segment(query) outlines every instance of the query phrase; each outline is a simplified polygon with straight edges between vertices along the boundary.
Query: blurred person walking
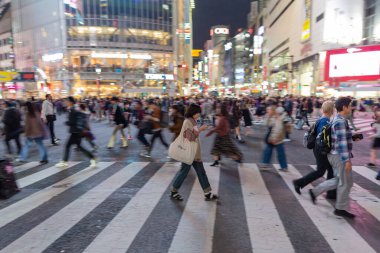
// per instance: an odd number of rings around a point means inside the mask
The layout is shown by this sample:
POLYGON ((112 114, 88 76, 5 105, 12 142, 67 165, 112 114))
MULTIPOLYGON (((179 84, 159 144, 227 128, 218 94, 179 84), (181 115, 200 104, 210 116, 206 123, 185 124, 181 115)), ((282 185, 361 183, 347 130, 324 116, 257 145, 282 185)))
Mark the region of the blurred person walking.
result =
POLYGON ((192 166, 195 170, 199 181, 204 193, 204 199, 207 201, 219 199, 217 195, 213 193, 202 161, 201 152, 201 146, 199 138, 200 133, 206 130, 208 126, 204 125, 198 128, 196 121, 200 118, 201 114, 201 108, 197 105, 191 104, 187 110, 185 116, 185 120, 182 127, 183 137, 189 141, 197 143, 196 150, 194 160, 191 165, 185 163, 181 163, 181 170, 177 174, 174 180, 172 187, 170 196, 172 199, 182 201, 183 197, 178 192, 189 172, 192 166))
POLYGON ((15 141, 17 148, 17 155, 19 155, 21 151, 22 147, 21 143, 20 142, 20 135, 24 130, 21 125, 22 117, 21 119, 21 114, 19 110, 15 108, 15 103, 9 101, 5 101, 3 104, 4 113, 2 121, 4 125, 5 144, 6 144, 8 154, 13 156, 13 152, 10 141, 13 140, 15 141))
POLYGON ((230 128, 228 120, 228 112, 226 106, 222 105, 218 114, 217 112, 216 126, 207 133, 206 136, 207 137, 214 133, 217 134, 214 141, 213 147, 211 151, 211 155, 213 156, 214 162, 211 166, 218 166, 221 159, 221 155, 225 155, 231 158, 237 162, 241 164, 243 158, 242 154, 230 137, 230 128))
POLYGON ((70 136, 66 144, 64 153, 63 160, 56 165, 57 167, 62 168, 68 168, 68 162, 70 153, 70 149, 72 145, 76 145, 81 152, 87 156, 90 160, 90 167, 96 167, 96 160, 94 155, 90 152, 81 146, 82 135, 85 130, 86 124, 86 115, 75 108, 75 99, 70 96, 65 101, 69 112, 68 116, 68 120, 66 123, 67 126, 69 126, 69 130, 70 136))
POLYGON ((19 162, 25 162, 27 159, 29 153, 29 149, 34 141, 37 145, 40 156, 40 164, 44 164, 48 163, 48 154, 45 146, 44 145, 43 141, 47 135, 44 124, 39 113, 35 110, 35 106, 29 100, 26 105, 25 123, 25 143, 23 147, 20 155, 19 162))
POLYGON ((112 134, 107 146, 108 150, 113 148, 115 144, 116 134, 120 131, 122 143, 122 148, 124 148, 128 147, 127 137, 125 136, 124 129, 127 125, 127 123, 124 116, 124 111, 122 107, 118 104, 119 100, 116 96, 111 99, 111 107, 112 109, 110 118, 111 117, 112 117, 115 124, 115 126, 112 134))
POLYGON ((54 122, 57 120, 52 96, 51 94, 47 94, 45 100, 42 104, 41 115, 41 117, 49 129, 50 133, 51 143, 53 145, 57 145, 59 144, 59 140, 55 135, 54 122))

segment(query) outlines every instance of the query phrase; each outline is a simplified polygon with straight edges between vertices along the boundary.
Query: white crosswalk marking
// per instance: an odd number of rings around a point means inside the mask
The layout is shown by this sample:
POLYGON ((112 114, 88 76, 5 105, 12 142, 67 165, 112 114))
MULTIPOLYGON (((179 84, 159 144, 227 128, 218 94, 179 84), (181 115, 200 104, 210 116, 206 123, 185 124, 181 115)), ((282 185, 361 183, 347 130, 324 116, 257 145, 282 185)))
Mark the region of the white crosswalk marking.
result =
MULTIPOLYGON (((380 200, 375 196, 357 184, 355 182, 351 190, 350 195, 351 199, 355 201, 364 208, 370 213, 378 220, 380 221, 380 210, 379 206, 380 200)), ((316 170, 316 166, 310 166, 315 170, 316 170)))
MULTIPOLYGON (((216 214, 216 204, 213 202, 207 202, 202 200, 203 192, 199 184, 198 180, 195 180, 192 190, 174 237, 169 252, 172 253, 180 253, 184 252, 191 253, 195 253, 202 252, 207 253, 212 252, 212 243, 214 231, 214 226, 216 214), (184 246, 183 242, 187 242, 184 246)), ((213 187, 213 192, 218 192, 219 185, 220 169, 219 167, 211 167, 205 164, 205 169, 207 173, 210 183, 213 187)))
MULTIPOLYGON (((278 189, 296 197, 292 204, 305 211, 304 218, 308 216, 313 223, 309 223, 318 234, 319 238, 325 238, 325 245, 335 252, 376 252, 377 248, 376 237, 372 236, 376 229, 366 222, 366 218, 360 219, 361 226, 369 226, 372 237, 368 235, 355 225, 333 214, 333 206, 324 198, 318 197, 318 205, 313 205, 308 194, 309 186, 305 187, 301 196, 295 193, 292 180, 301 177, 300 171, 289 163, 289 171, 263 175, 255 163, 247 163, 238 167, 239 176, 232 179, 240 181, 242 202, 229 208, 245 209, 246 217, 241 217, 247 224, 245 241, 250 243, 252 252, 293 252, 297 249, 292 232, 286 230, 284 216, 279 214, 278 205, 282 203, 280 198, 273 198, 270 194, 273 190, 267 180, 272 176, 284 181, 278 189)), ((86 224, 86 219, 92 218, 93 210, 102 214, 104 201, 113 200, 113 193, 133 178, 140 180, 140 173, 150 163, 146 162, 134 162, 114 173, 102 173, 99 185, 94 185, 88 190, 81 190, 80 194, 73 196, 66 204, 40 219, 39 224, 31 225, 20 234, 7 237, 8 226, 13 226, 13 221, 20 223, 30 212, 44 204, 55 205, 55 197, 90 178, 112 166, 115 162, 100 162, 97 169, 86 168, 70 176, 61 175, 64 179, 51 186, 47 187, 6 206, 0 209, 0 236, 6 238, 0 246, 0 252, 10 253, 25 252, 40 252, 52 248, 65 251, 62 244, 71 232, 71 228, 81 229, 80 223, 86 224)), ((80 246, 85 253, 126 252, 140 235, 152 213, 162 215, 162 207, 158 205, 161 197, 169 197, 167 190, 179 168, 180 164, 176 162, 165 164, 150 177, 140 182, 142 186, 126 205, 120 205, 121 211, 108 217, 109 223, 104 223, 91 240, 80 246)), ((207 202, 203 200, 203 192, 196 179, 186 200, 179 210, 181 217, 172 234, 169 243, 163 252, 177 253, 182 252, 193 253, 200 252, 211 253, 219 243, 215 238, 218 227, 215 223, 225 209, 219 209, 221 205, 226 205, 226 199, 218 202, 207 202)), ((364 211, 373 222, 380 221, 379 199, 373 194, 355 183, 350 196, 364 211)), ((214 193, 218 193, 221 178, 226 176, 225 172, 232 168, 223 168, 223 175, 220 168, 215 168, 206 163, 205 168, 214 193)), ((57 174, 57 170, 48 168, 26 177, 22 185, 28 185, 45 180, 51 175, 57 174), (48 174, 40 173, 44 171, 48 174)), ((363 166, 353 166, 354 171, 363 177, 361 181, 373 182, 376 186, 380 186, 379 182, 374 179, 377 173, 363 166)), ((39 165, 35 163, 29 163, 15 168, 20 172, 32 169, 39 165)), ((239 226, 225 228, 233 233, 239 233, 239 226)), ((278 170, 280 165, 273 165, 278 170)), ((162 246, 156 245, 158 250, 162 246)))
POLYGON ((256 164, 244 164, 239 170, 247 219, 250 234, 252 249, 253 252, 293 252, 295 251, 286 232, 278 213, 264 182, 256 164), (273 243, 273 238, 276 238, 276 243, 273 243), (272 218, 267 219, 268 216, 272 218))
POLYGON ((94 253, 111 252, 113 249, 124 253, 130 246, 141 228, 157 204, 163 194, 165 194, 168 186, 172 180, 178 168, 178 163, 166 163, 139 191, 135 196, 119 213, 101 233, 96 238, 87 248, 84 252, 89 253, 94 253))
POLYGON ((74 186, 80 183, 103 170, 113 164, 112 162, 99 162, 96 169, 86 169, 82 170, 75 174, 65 179, 60 181, 53 185, 37 192, 28 197, 17 202, 0 210, 0 227, 5 225, 23 215, 61 193, 65 191, 69 188, 74 186), (56 187, 64 185, 68 187, 56 187))
POLYGON ((26 163, 19 166, 15 167, 14 171, 15 173, 19 173, 33 168, 39 165, 39 162, 28 162, 30 163, 26 163))
MULTIPOLYGON (((337 218, 332 212, 331 205, 323 198, 318 198, 318 206, 313 205, 307 194, 299 196, 293 190, 293 186, 292 181, 303 176, 291 165, 288 165, 289 171, 287 172, 279 172, 280 175, 284 180, 289 188, 297 198, 299 202, 317 227, 331 247, 336 252, 376 252, 373 248, 369 246, 367 242, 343 219, 337 218)), ((306 186, 303 190, 306 192, 312 187, 306 186)), ((280 165, 274 165, 275 169, 280 169, 280 165)))
MULTIPOLYGON (((57 166, 53 166, 49 168, 33 174, 29 176, 19 179, 17 182, 20 188, 24 188, 25 187, 41 180, 57 173, 61 172, 64 169, 60 168, 55 167, 57 166)), ((76 165, 80 163, 81 162, 69 162, 69 165, 67 169, 76 165)))
POLYGON ((364 166, 353 166, 353 170, 357 173, 369 180, 376 184, 380 186, 380 181, 375 179, 377 174, 376 172, 364 166))
POLYGON ((140 171, 140 170, 149 163, 134 163, 127 166, 107 179, 97 186, 89 191, 45 221, 5 248, 1 251, 6 253, 23 252, 36 253, 42 251, 62 235, 103 201, 117 189, 140 171))

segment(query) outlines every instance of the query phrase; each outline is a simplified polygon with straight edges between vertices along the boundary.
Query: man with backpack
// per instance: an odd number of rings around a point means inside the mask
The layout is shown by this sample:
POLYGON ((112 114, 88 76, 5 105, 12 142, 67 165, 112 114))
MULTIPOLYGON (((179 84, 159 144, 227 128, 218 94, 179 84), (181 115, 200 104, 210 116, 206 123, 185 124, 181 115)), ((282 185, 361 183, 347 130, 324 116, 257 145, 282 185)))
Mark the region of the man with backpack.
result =
POLYGON ((95 157, 92 153, 85 149, 81 146, 81 142, 84 130, 85 130, 87 122, 87 116, 83 113, 75 109, 74 104, 75 106, 75 99, 71 96, 66 99, 66 104, 69 111, 68 120, 66 124, 69 128, 70 135, 69 139, 66 144, 64 156, 62 161, 56 165, 56 167, 63 168, 67 168, 69 159, 70 149, 73 144, 77 145, 78 149, 88 157, 91 159, 90 162, 92 168, 96 167, 96 161, 95 157))
POLYGON ((354 219, 355 215, 347 211, 349 208, 349 194, 353 185, 352 166, 351 158, 353 158, 352 151, 352 142, 357 140, 361 137, 353 136, 348 124, 347 118, 351 113, 351 99, 347 97, 342 97, 337 100, 335 104, 338 114, 336 115, 331 123, 331 150, 328 156, 328 160, 333 168, 335 177, 325 181, 309 191, 313 203, 316 203, 316 198, 324 192, 335 189, 337 189, 337 196, 334 214, 336 215, 354 219))
POLYGON ((108 149, 112 149, 114 146, 117 132, 120 131, 122 142, 122 148, 127 148, 128 146, 127 137, 125 136, 124 129, 127 125, 127 122, 124 116, 124 108, 123 108, 118 104, 119 100, 117 97, 112 97, 111 102, 112 110, 111 114, 115 123, 115 126, 107 147, 108 149))
MULTIPOLYGON (((313 149, 313 152, 316 159, 317 166, 317 170, 310 173, 298 179, 293 181, 293 183, 295 190, 298 194, 302 194, 300 190, 312 182, 323 176, 327 170, 328 174, 327 175, 327 179, 330 179, 334 177, 333 170, 329 162, 326 154, 321 154, 317 149, 315 143, 317 137, 324 129, 324 128, 330 124, 330 119, 334 112, 334 103, 331 101, 326 101, 321 105, 323 116, 319 119, 318 119, 314 125, 310 128, 309 133, 308 141, 312 143, 308 143, 308 148, 313 149)), ((327 195, 328 198, 334 199, 336 195, 336 191, 330 191, 327 195)))

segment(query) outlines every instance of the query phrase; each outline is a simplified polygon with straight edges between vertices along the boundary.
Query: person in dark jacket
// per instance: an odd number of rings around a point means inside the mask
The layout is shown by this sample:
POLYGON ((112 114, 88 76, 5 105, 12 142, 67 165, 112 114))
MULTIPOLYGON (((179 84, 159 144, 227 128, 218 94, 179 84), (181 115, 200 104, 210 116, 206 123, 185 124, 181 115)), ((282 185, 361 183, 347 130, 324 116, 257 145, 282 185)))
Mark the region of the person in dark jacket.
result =
POLYGON ((180 134, 184 120, 184 116, 182 112, 181 107, 178 105, 173 105, 170 109, 170 117, 171 121, 169 125, 169 131, 173 133, 174 133, 173 140, 174 141, 180 134))
POLYGON ((17 154, 20 154, 22 147, 20 141, 20 135, 23 131, 23 129, 21 125, 21 120, 22 120, 20 111, 19 110, 15 108, 15 104, 7 100, 4 104, 4 114, 2 122, 3 122, 4 126, 5 143, 6 143, 8 154, 12 155, 13 153, 10 141, 13 140, 16 142, 17 148, 17 154))
POLYGON ((115 124, 115 126, 107 147, 108 149, 112 149, 114 146, 117 132, 120 131, 122 142, 122 148, 124 148, 128 147, 127 137, 125 136, 124 129, 127 125, 126 119, 125 119, 122 107, 121 108, 118 104, 119 101, 117 97, 113 97, 111 100, 112 111, 111 114, 113 116, 113 120, 115 124))
POLYGON ((85 129, 87 120, 87 116, 83 113, 79 111, 74 108, 75 103, 75 99, 70 96, 65 101, 69 112, 68 116, 68 120, 66 124, 69 128, 70 136, 66 144, 64 156, 62 161, 55 166, 62 168, 68 168, 68 163, 70 151, 70 147, 74 144, 77 145, 78 149, 91 159, 90 162, 92 168, 96 167, 96 161, 95 157, 92 153, 85 149, 81 146, 82 134, 85 129))

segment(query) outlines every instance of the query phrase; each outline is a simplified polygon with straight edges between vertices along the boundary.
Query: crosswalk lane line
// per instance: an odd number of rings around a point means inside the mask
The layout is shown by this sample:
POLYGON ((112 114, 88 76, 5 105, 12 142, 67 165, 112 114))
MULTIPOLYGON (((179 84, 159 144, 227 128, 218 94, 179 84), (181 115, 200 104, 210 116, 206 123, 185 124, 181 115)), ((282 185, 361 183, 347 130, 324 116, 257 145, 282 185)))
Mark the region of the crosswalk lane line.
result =
POLYGON ((74 225, 84 217, 117 189, 135 175, 149 163, 140 163, 136 162, 127 166, 104 181, 100 184, 83 195, 73 202, 68 205, 36 227, 6 247, 2 252, 7 253, 17 252, 17 251, 33 253, 34 252, 41 252, 74 225))
POLYGON ((353 170, 357 173, 374 183, 380 186, 380 181, 375 179, 377 174, 375 171, 368 168, 364 166, 353 166, 353 170))
POLYGON ((24 164, 23 164, 15 167, 14 170, 15 173, 19 173, 33 168, 39 165, 39 162, 29 162, 24 164))
MULTIPOLYGON (((299 196, 294 190, 292 182, 295 179, 302 177, 302 176, 294 166, 288 165, 289 172, 281 172, 279 173, 289 188, 296 197, 303 208, 311 218, 313 222, 322 234, 334 252, 365 252, 367 253, 376 252, 344 219, 337 218, 332 212, 330 205, 325 198, 318 199, 318 206, 313 205, 310 199, 304 195, 299 196)), ((312 188, 306 185, 305 192, 312 188)), ((277 169, 281 167, 277 164, 273 166, 277 169)))
POLYGON ((30 211, 61 193, 67 190, 68 188, 58 186, 65 185, 69 185, 70 188, 75 186, 89 178, 94 175, 100 172, 113 164, 113 162, 99 162, 96 169, 88 168, 84 169, 71 176, 64 179, 49 187, 43 189, 35 193, 28 197, 0 210, 0 228, 7 224, 30 211))
MULTIPOLYGON (((184 252, 191 253, 196 253, 200 252, 207 253, 212 252, 212 243, 213 239, 216 210, 216 203, 204 201, 202 199, 203 192, 199 184, 198 180, 196 180, 193 185, 192 190, 183 213, 175 234, 170 248, 168 252, 171 253, 180 253, 184 252)), ((213 192, 218 193, 220 172, 220 167, 210 167, 209 164, 204 164, 210 183, 213 187, 213 192)))
POLYGON ((110 247, 121 252, 126 252, 141 228, 153 210, 171 182, 179 166, 179 163, 166 163, 139 191, 135 196, 118 214, 108 225, 95 239, 86 249, 84 252, 88 253, 103 252, 111 252, 110 247))
MULTIPOLYGON (((58 168, 55 166, 53 166, 38 172, 26 177, 17 180, 17 183, 20 188, 23 188, 41 180, 60 172, 64 170, 62 168, 58 168)), ((80 163, 81 162, 69 162, 68 168, 65 169, 68 169, 80 163)))
POLYGON ((278 214, 274 203, 267 189, 263 179, 256 164, 245 164, 239 168, 239 172, 241 180, 241 184, 246 212, 251 241, 252 249, 253 252, 293 252, 295 251, 291 243, 286 231, 278 214), (272 239, 276 237, 276 241, 272 239))
MULTIPOLYGON (((360 186, 358 184, 354 183, 350 193, 350 198, 355 201, 361 206, 365 209, 379 221, 380 221, 380 209, 379 207, 380 199, 375 196, 360 186)), ((316 170, 316 166, 309 166, 311 167, 315 170, 316 170)))

